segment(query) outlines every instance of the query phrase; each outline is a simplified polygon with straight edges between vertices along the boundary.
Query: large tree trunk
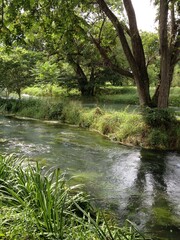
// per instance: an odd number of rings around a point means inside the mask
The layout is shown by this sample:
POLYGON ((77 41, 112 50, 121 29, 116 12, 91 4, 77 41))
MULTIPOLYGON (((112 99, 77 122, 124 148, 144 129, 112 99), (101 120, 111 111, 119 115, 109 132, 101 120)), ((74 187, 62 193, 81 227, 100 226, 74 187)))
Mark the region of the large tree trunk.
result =
POLYGON ((131 0, 124 0, 124 6, 125 6, 129 21, 132 50, 131 49, 126 38, 123 25, 120 22, 114 14, 107 5, 105 1, 103 0, 97 0, 97 4, 98 3, 100 8, 106 15, 110 20, 115 28, 123 48, 123 50, 125 54, 131 68, 137 88, 139 99, 141 105, 150 106, 151 106, 151 102, 149 90, 149 80, 147 72, 147 68, 145 62, 145 58, 142 44, 137 27, 135 13, 132 5, 131 0))
POLYGON ((79 91, 80 91, 82 96, 93 96, 94 94, 94 84, 93 86, 94 82, 93 81, 89 82, 87 77, 79 63, 72 58, 73 57, 69 55, 67 58, 69 63, 70 63, 73 68, 75 73, 76 73, 78 83, 79 91))
POLYGON ((166 0, 160 0, 160 7, 159 26, 160 48, 160 53, 161 57, 160 64, 160 84, 159 89, 158 104, 158 108, 166 108, 168 107, 168 103, 170 87, 170 55, 168 43, 167 25, 168 11, 168 1, 166 0))
POLYGON ((133 6, 131 0, 123 0, 124 5, 128 16, 130 32, 131 42, 133 54, 137 67, 139 73, 137 76, 135 71, 134 73, 133 71, 136 82, 136 84, 138 89, 140 101, 142 99, 146 99, 146 103, 145 105, 151 106, 151 102, 149 90, 149 79, 147 71, 147 67, 146 64, 144 51, 142 43, 137 26, 136 18, 133 6))
POLYGON ((160 5, 159 26, 160 50, 161 61, 160 62, 160 77, 161 75, 160 82, 158 100, 158 108, 167 108, 169 103, 168 103, 171 84, 172 82, 174 70, 176 64, 179 58, 180 48, 180 29, 178 25, 175 20, 175 1, 161 0, 160 1, 160 5), (169 16, 171 25, 168 25, 168 23, 168 16, 169 16), (169 15, 168 14, 168 10, 170 10, 170 15, 169 15), (168 29, 169 27, 169 31, 168 33, 168 29))

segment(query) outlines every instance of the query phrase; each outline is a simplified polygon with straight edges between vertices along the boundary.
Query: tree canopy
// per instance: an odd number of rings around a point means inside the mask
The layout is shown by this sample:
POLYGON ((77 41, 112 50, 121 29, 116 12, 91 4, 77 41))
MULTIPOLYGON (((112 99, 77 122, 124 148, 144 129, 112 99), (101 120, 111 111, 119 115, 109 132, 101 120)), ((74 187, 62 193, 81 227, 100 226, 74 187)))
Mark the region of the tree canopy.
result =
POLYGON ((109 0, 93 0, 95 1, 83 0, 64 1, 62 0, 29 0, 25 1, 21 0, 11 0, 9 1, 1 0, 1 38, 5 44, 12 45, 20 44, 37 51, 45 51, 50 55, 57 55, 59 61, 63 60, 69 63, 74 71, 81 93, 85 95, 94 93, 95 86, 102 77, 102 73, 109 71, 134 80, 137 88, 140 104, 146 106, 164 108, 168 107, 168 103, 169 93, 173 77, 174 69, 179 59, 180 47, 180 18, 179 20, 180 9, 179 0, 162 0, 154 1, 157 9, 157 18, 159 25, 157 33, 153 34, 140 33, 137 26, 136 15, 131 0, 121 0, 117 1, 109 0), (153 97, 150 96, 150 77, 148 67, 153 64, 156 68, 156 90, 153 97))

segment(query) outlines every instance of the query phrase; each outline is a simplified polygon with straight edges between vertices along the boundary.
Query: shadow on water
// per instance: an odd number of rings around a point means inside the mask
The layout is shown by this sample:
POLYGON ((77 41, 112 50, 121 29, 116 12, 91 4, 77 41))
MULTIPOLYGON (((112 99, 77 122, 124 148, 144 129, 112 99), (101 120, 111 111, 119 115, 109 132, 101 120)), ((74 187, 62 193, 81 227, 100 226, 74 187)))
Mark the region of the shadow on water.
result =
POLYGON ((176 161, 176 157, 169 159, 170 153, 155 151, 141 149, 141 159, 138 170, 137 175, 131 190, 133 194, 130 195, 125 212, 125 217, 135 222, 140 228, 147 229, 145 230, 158 239, 180 239, 180 208, 175 210, 174 206, 175 206, 172 200, 172 194, 178 195, 180 197, 179 187, 178 182, 180 185, 179 177, 179 173, 177 174, 172 168, 172 166, 180 167, 176 161), (174 178, 173 180, 176 185, 174 189, 172 189, 172 178, 174 178))

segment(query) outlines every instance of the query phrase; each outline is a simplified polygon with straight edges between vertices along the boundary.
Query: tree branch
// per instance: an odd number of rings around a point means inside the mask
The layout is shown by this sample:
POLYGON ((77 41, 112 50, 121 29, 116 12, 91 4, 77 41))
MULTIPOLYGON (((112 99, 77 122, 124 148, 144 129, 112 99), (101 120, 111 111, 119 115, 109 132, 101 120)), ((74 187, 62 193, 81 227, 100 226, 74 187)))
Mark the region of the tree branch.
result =
POLYGON ((107 66, 111 68, 113 70, 124 76, 128 77, 133 78, 133 74, 129 71, 124 69, 119 66, 118 67, 115 63, 114 65, 111 60, 108 56, 104 48, 101 46, 99 41, 98 41, 90 34, 91 39, 94 44, 97 48, 100 54, 103 59, 105 66, 107 66))

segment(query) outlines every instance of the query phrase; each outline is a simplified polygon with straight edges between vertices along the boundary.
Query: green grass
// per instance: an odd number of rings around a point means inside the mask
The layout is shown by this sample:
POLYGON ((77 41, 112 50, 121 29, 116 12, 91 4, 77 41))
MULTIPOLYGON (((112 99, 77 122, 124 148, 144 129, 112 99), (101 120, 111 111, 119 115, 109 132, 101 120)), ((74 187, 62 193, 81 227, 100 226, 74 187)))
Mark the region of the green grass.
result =
POLYGON ((138 98, 137 93, 136 87, 131 86, 129 87, 121 87, 109 86, 101 89, 100 93, 97 97, 100 102, 109 102, 113 103, 128 104, 138 104, 139 102, 138 98))
MULTIPOLYGON (((139 101, 137 93, 136 87, 132 86, 122 87, 109 86, 101 89, 100 93, 97 97, 100 102, 107 102, 125 104, 139 104, 139 101)), ((170 106, 175 106, 180 107, 180 87, 172 87, 170 91, 170 93, 169 102, 170 106)), ((155 89, 156 88, 152 87, 151 86, 150 91, 151 96, 153 96, 155 89)))
POLYGON ((46 84, 48 85, 36 86, 28 87, 23 90, 23 93, 31 96, 35 96, 42 97, 40 96, 47 97, 56 97, 73 96, 80 95, 79 91, 75 89, 72 89, 67 91, 67 89, 61 87, 54 84, 55 85, 46 84))
POLYGON ((136 145, 138 140, 137 139, 139 135, 143 131, 144 127, 144 123, 142 117, 139 113, 135 112, 130 113, 125 110, 120 112, 114 111, 105 111, 99 108, 97 108, 90 111, 84 112, 81 115, 81 121, 80 125, 83 126, 87 126, 91 129, 95 129, 96 130, 102 134, 108 136, 110 139, 126 143, 128 142, 136 145))
POLYGON ((33 118, 40 119, 45 119, 49 120, 53 119, 54 120, 58 120, 62 113, 63 106, 67 103, 62 100, 59 102, 48 100, 49 99, 44 100, 38 99, 33 98, 35 99, 29 98, 31 99, 24 99, 20 100, 14 99, 0 99, 0 110, 2 113, 13 114, 15 115, 18 114, 18 116, 33 118))
POLYGON ((18 239, 25 240, 51 239, 64 240, 76 239, 87 240, 102 240, 114 240, 118 239, 125 240, 146 239, 136 228, 131 222, 127 221, 124 227, 119 228, 115 221, 106 217, 105 213, 99 211, 95 211, 91 205, 88 197, 82 192, 80 190, 78 186, 69 186, 67 181, 59 169, 51 170, 46 171, 37 164, 33 166, 28 164, 27 159, 20 159, 12 155, 8 156, 1 156, 0 159, 0 239, 7 240, 14 240, 18 239))

